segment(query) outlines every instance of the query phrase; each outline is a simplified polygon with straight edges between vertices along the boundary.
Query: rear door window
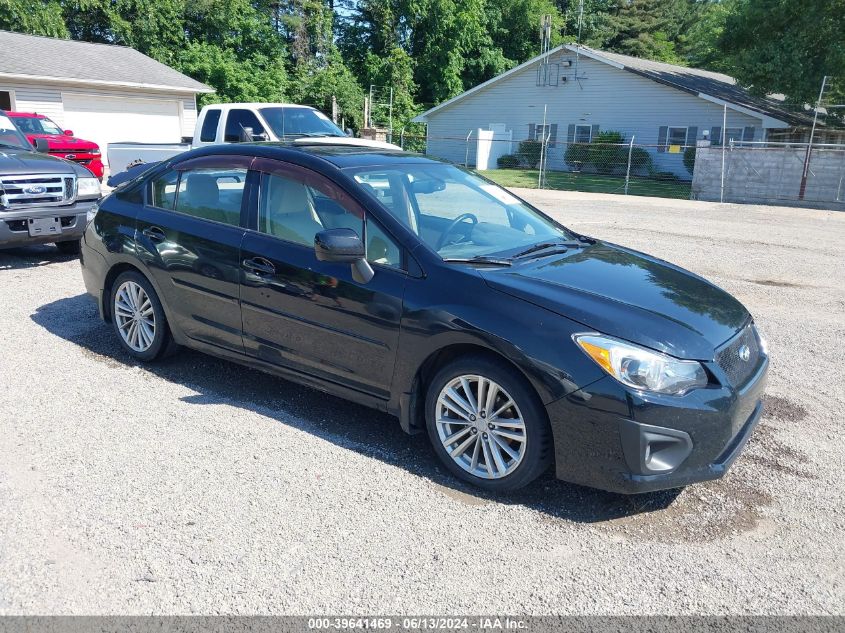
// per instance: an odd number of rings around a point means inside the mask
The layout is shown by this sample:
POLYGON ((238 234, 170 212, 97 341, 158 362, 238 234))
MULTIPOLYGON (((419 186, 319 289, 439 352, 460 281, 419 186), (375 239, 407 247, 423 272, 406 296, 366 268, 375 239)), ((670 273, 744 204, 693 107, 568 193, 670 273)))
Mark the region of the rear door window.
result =
POLYGON ((202 142, 214 142, 216 139, 216 135, 221 114, 220 109, 215 109, 213 110, 208 110, 204 119, 201 131, 200 140, 202 142))
POLYGON ((168 170, 151 181, 150 185, 149 200, 150 206, 168 210, 172 210, 175 203, 179 174, 176 170, 168 170))
POLYGON ((211 168, 188 170, 181 172, 175 209, 177 212, 199 218, 236 226, 240 226, 241 209, 247 173, 247 168, 211 168))

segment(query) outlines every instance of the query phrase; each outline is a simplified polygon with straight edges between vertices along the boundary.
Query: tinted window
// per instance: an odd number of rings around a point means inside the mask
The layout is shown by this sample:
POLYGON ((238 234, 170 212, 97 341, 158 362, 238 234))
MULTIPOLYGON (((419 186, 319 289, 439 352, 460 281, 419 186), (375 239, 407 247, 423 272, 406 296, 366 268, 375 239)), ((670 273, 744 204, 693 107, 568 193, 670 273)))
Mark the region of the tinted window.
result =
POLYGON ((376 221, 369 217, 366 219, 367 227, 367 259, 371 262, 400 268, 402 264, 401 257, 401 249, 394 239, 385 232, 376 221))
POLYGON ((214 109, 216 110, 208 110, 204 119, 200 137, 200 142, 214 142, 216 139, 216 134, 221 114, 220 110, 214 109))
POLYGON ((197 169, 182 172, 179 184, 179 191, 176 202, 176 211, 196 217, 237 226, 240 224, 240 212, 247 172, 247 169, 197 169))
POLYGON ((252 128, 252 134, 256 135, 264 133, 264 129, 257 117, 252 111, 241 109, 229 110, 227 117, 224 140, 227 142, 240 142, 243 137, 243 130, 246 128, 252 128))
POLYGON ((150 187, 150 205, 156 207, 164 209, 173 209, 176 196, 177 183, 179 174, 174 170, 170 170, 152 180, 150 187))

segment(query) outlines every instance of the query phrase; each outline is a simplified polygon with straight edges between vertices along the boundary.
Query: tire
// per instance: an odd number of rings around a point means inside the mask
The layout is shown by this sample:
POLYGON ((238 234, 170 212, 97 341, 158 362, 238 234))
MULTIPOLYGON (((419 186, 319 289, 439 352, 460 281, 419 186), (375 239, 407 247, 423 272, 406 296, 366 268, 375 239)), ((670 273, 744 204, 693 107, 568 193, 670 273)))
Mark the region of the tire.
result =
POLYGON ((144 362, 151 362, 165 357, 173 353, 177 348, 172 336, 162 305, 154 289, 148 280, 138 272, 128 271, 119 275, 112 285, 110 300, 111 322, 116 335, 123 349, 133 357, 144 362), (134 319, 135 325, 130 324, 134 319))
POLYGON ((67 241, 59 242, 55 243, 56 246, 60 253, 66 255, 79 255, 81 251, 81 240, 73 240, 71 241, 67 241))
POLYGON ((449 471, 460 479, 490 492, 506 492, 524 487, 546 471, 552 460, 552 436, 545 409, 528 381, 514 369, 503 362, 483 356, 469 356, 454 361, 440 369, 428 385, 425 406, 426 427, 435 452, 449 471), (487 397, 496 386, 498 394, 489 409, 497 409, 492 414, 487 411, 487 397), (479 387, 485 402, 481 406, 465 397, 467 385, 474 400, 478 400, 479 387), (449 387, 470 407, 460 405, 445 393, 449 387), (445 406, 444 400, 452 406, 452 410, 445 406), (505 408, 509 399, 514 405, 505 408), (458 453, 454 459, 449 452, 458 453), (485 389, 481 381, 488 381, 485 389), (454 420, 454 424, 443 422, 454 420))

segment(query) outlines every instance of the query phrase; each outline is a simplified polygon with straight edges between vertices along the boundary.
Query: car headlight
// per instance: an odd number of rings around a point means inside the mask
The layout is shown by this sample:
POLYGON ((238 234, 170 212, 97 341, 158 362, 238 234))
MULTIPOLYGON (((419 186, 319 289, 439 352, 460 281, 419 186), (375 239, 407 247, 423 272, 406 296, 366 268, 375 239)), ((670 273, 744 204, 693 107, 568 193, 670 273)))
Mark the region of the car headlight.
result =
POLYGON ((595 362, 610 375, 623 384, 632 388, 664 394, 681 395, 693 389, 708 385, 708 378, 701 363, 691 360, 683 360, 607 336, 591 334, 580 334, 573 337, 578 346, 595 362))
POLYGON ((98 149, 93 149, 89 151, 90 154, 95 155, 100 155, 101 153, 102 152, 98 149))
POLYGON ((101 191, 100 184, 97 178, 91 177, 82 177, 77 180, 77 196, 80 197, 101 196, 101 191))

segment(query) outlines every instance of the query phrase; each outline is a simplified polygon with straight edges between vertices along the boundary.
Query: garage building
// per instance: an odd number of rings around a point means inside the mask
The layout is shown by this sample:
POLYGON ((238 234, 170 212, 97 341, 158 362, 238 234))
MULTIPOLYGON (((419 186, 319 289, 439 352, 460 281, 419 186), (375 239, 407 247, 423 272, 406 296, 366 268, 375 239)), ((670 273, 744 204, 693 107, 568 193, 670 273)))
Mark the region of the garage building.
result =
POLYGON ((47 116, 76 136, 99 144, 105 163, 108 144, 114 142, 172 143, 193 135, 197 115, 196 94, 214 92, 211 88, 131 48, 120 46, 67 40, 0 31, 0 109, 39 113, 47 116))

